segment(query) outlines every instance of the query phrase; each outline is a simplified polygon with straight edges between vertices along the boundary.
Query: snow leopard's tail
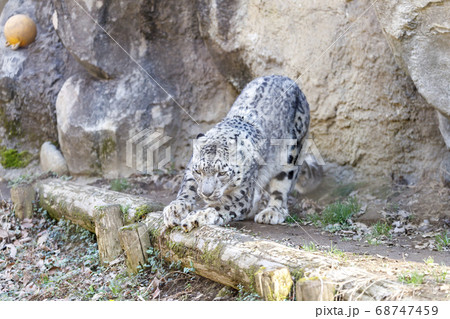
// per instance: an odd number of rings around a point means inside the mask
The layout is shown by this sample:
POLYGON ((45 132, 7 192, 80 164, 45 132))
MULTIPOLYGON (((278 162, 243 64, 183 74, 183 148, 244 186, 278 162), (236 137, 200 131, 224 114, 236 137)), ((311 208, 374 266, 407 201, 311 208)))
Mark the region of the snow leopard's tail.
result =
POLYGON ((300 194, 305 194, 309 193, 313 191, 321 184, 323 176, 323 168, 317 161, 313 155, 307 154, 303 163, 302 164, 295 188, 300 194))

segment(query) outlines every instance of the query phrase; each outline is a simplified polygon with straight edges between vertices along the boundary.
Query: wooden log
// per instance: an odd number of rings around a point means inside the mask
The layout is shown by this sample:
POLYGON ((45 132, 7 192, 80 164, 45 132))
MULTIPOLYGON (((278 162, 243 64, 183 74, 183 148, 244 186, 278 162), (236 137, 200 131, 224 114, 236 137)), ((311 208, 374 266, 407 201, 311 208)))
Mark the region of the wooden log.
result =
POLYGON ((123 225, 123 221, 121 209, 120 205, 110 205, 97 208, 94 213, 95 227, 95 232, 97 239, 100 261, 104 264, 108 264, 121 255, 122 249, 119 240, 119 230, 123 225))
POLYGON ((21 220, 26 219, 32 218, 33 210, 33 203, 35 199, 35 194, 36 194, 35 190, 33 186, 28 184, 21 184, 23 185, 18 185, 11 188, 10 192, 12 201, 14 205, 15 216, 21 220))
POLYGON ((56 219, 64 218, 70 220, 75 223, 92 232, 95 232, 95 225, 94 216, 95 208, 108 205, 116 204, 121 206, 124 223, 126 225, 134 222, 141 218, 143 214, 150 212, 161 210, 164 205, 151 201, 146 198, 103 189, 98 187, 77 184, 73 182, 69 182, 60 180, 47 180, 40 182, 38 186, 40 206, 47 210, 50 216, 56 219))
POLYGON ((119 238, 121 246, 125 253, 126 257, 127 271, 130 273, 137 273, 141 267, 142 267, 146 264, 148 257, 147 249, 150 247, 150 239, 147 226, 143 223, 134 224, 122 227, 119 231, 119 238))
MULTIPOLYGON (((252 291, 256 291, 255 276, 261 269, 269 271, 286 267, 291 274, 306 273, 311 274, 320 273, 321 277, 328 278, 329 289, 328 294, 336 286, 336 295, 343 300, 424 300, 423 296, 414 296, 414 288, 406 286, 400 283, 357 267, 339 267, 339 261, 332 257, 326 256, 319 252, 309 252, 285 246, 272 241, 241 233, 232 229, 218 226, 203 226, 188 233, 183 232, 179 229, 166 230, 160 213, 150 213, 144 221, 148 226, 152 241, 152 245, 161 251, 161 256, 166 256, 168 260, 178 262, 187 267, 192 264, 197 274, 210 279, 235 288, 240 284, 252 291)), ((331 299, 331 293, 321 297, 331 299)), ((285 281, 281 281, 278 285, 282 286, 285 281)), ((321 295, 317 295, 313 298, 319 299, 321 295)))
POLYGON ((285 247, 274 242, 258 239, 231 229, 218 226, 203 226, 188 233, 175 229, 167 230, 163 224, 161 213, 150 213, 143 222, 147 225, 151 240, 152 246, 159 250, 169 261, 179 262, 186 267, 194 267, 196 273, 202 276, 231 287, 236 288, 241 284, 248 291, 255 292, 268 300, 285 300, 289 295, 292 280, 288 268, 274 256, 277 250, 281 250, 285 247))
MULTIPOLYGON (((240 284, 249 290, 261 293, 267 299, 282 299, 288 297, 285 292, 289 286, 286 269, 295 276, 297 281, 306 274, 310 277, 317 276, 326 279, 336 287, 336 297, 345 300, 426 300, 426 296, 415 294, 414 287, 405 285, 359 267, 343 267, 344 262, 323 253, 305 251, 285 246, 272 241, 263 239, 240 232, 230 228, 217 226, 203 226, 188 233, 177 228, 168 230, 164 225, 161 212, 147 214, 146 219, 141 221, 149 233, 151 246, 160 251, 161 255, 170 262, 179 262, 186 267, 194 267, 197 274, 235 288, 240 284)), ((132 208, 145 203, 149 204, 147 199, 105 190, 90 186, 82 186, 66 182, 59 181, 40 183, 40 193, 41 205, 55 216, 63 216, 76 222, 89 230, 93 229, 93 212, 96 206, 110 204, 128 203, 132 208)), ((449 297, 433 294, 430 299, 441 300, 449 297)), ((142 251, 146 251, 145 243, 141 241, 138 245, 142 251)), ((129 241, 128 246, 135 246, 129 241)), ((143 254, 141 261, 147 257, 143 254)), ((142 238, 140 231, 137 237, 142 238)))
POLYGON ((331 282, 324 278, 312 277, 314 278, 302 278, 297 281, 296 286, 295 293, 297 301, 333 301, 336 289, 335 288, 335 284, 331 282))

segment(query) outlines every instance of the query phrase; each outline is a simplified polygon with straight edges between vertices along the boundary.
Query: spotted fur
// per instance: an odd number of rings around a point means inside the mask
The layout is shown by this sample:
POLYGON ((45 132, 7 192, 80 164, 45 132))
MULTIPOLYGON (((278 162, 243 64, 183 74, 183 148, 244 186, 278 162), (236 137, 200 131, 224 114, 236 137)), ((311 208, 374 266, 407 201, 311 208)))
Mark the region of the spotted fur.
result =
POLYGON ((288 214, 287 201, 288 194, 295 185, 302 166, 298 162, 303 143, 307 134, 310 120, 309 106, 304 95, 296 83, 287 77, 277 76, 266 76, 254 80, 247 85, 236 100, 226 117, 204 135, 200 134, 194 144, 194 154, 185 172, 184 178, 176 200, 164 209, 164 222, 169 227, 180 225, 187 231, 205 224, 215 224, 220 225, 254 216, 254 220, 259 223, 272 224, 282 223, 288 214), (270 192, 270 198, 265 208, 260 211, 258 205, 264 191, 270 192), (202 209, 195 209, 195 205, 200 197, 206 204, 202 209))

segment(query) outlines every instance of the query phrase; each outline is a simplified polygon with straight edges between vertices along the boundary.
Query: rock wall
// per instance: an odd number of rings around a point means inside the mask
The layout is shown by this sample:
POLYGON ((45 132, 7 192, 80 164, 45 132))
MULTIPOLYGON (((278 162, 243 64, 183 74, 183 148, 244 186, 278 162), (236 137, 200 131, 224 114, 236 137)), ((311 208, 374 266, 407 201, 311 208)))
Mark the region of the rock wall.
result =
MULTIPOLYGON (((45 129, 58 138, 71 174, 101 174, 111 177, 130 174, 134 170, 126 165, 126 141, 132 128, 136 133, 145 128, 164 129, 164 133, 172 138, 173 166, 178 167, 186 164, 190 148, 190 138, 207 129, 222 118, 243 86, 254 77, 269 74, 283 74, 298 80, 310 103, 312 113, 311 134, 322 155, 327 162, 350 168, 366 178, 403 178, 413 183, 424 174, 435 177, 441 160, 446 152, 434 110, 417 90, 407 71, 396 61, 369 0, 353 1, 339 0, 329 1, 259 0, 111 1, 54 1, 54 6, 23 0, 9 0, 0 18, 3 25, 15 6, 26 7, 40 24, 38 40, 28 48, 14 52, 1 47, 0 78, 5 78, 7 56, 30 58, 34 48, 41 46, 43 37, 52 39, 51 56, 42 49, 35 68, 47 68, 53 77, 59 74, 45 105, 15 102, 0 102, 1 110, 33 108, 38 113, 47 110, 51 125, 45 125, 45 129)), ((24 79, 9 75, 15 82, 0 85, 0 87, 26 87, 24 79)), ((27 117, 19 112, 19 123, 27 117)))
POLYGON ((398 66, 384 37, 373 8, 369 8, 371 1, 269 1, 235 0, 231 11, 228 1, 204 0, 200 5, 202 32, 212 53, 221 63, 224 55, 232 57, 229 67, 221 68, 230 71, 227 76, 238 88, 248 80, 234 73, 233 65, 244 64, 241 68, 250 70, 251 77, 278 72, 298 79, 311 105, 312 115, 311 132, 323 156, 329 161, 344 165, 351 165, 364 174, 374 176, 401 176, 413 180, 425 170, 435 171, 442 153, 443 144, 436 127, 437 121, 433 110, 418 92, 408 75, 398 66))
MULTIPOLYGON (((64 46, 87 72, 74 75, 67 79, 57 99, 56 106, 59 139, 62 151, 66 157, 69 169, 74 174, 88 174, 97 173, 112 177, 118 174, 125 175, 133 173, 133 167, 126 167, 126 141, 131 130, 138 132, 146 128, 153 130, 163 129, 166 136, 174 137, 171 147, 175 154, 185 154, 190 147, 189 139, 226 113, 226 108, 218 107, 221 103, 230 106, 236 94, 215 67, 199 35, 195 11, 192 4, 185 6, 175 19, 174 14, 179 8, 176 1, 164 1, 100 2, 80 1, 81 7, 75 1, 58 1, 53 19, 55 28, 64 46)), ((185 165, 185 156, 175 156, 172 164, 176 166, 185 165)))
POLYGON ((3 145, 31 150, 37 150, 45 140, 57 141, 55 106, 56 97, 64 81, 68 56, 52 27, 51 22, 52 3, 48 1, 39 1, 23 0, 21 1, 8 1, 1 12, 0 20, 0 135, 3 145), (28 14, 37 24, 37 40, 25 49, 14 51, 4 45, 5 41, 3 30, 4 25, 9 17, 18 13, 28 14))
POLYGON ((411 77, 420 94, 437 110, 437 116, 439 120, 439 128, 448 150, 441 163, 441 179, 445 185, 450 185, 450 59, 450 1, 442 0, 421 0, 407 1, 403 0, 394 2, 383 0, 377 2, 375 7, 386 38, 398 63, 411 77))

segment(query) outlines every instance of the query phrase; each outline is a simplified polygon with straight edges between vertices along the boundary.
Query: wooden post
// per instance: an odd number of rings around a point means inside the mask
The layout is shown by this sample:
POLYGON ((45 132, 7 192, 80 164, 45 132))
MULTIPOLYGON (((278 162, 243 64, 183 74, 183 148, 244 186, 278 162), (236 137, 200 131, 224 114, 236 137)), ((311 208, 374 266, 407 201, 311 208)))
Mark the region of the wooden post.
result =
POLYGON ((33 202, 35 199, 35 191, 33 185, 24 184, 22 185, 14 186, 10 191, 11 195, 11 199, 14 204, 14 208, 15 216, 21 220, 28 218, 28 219, 32 218, 33 208, 33 202))
POLYGON ((335 292, 335 285, 327 280, 315 277, 311 278, 301 278, 297 281, 296 286, 296 301, 333 301, 335 292))
POLYGON ((118 236, 119 230, 123 225, 122 213, 119 205, 109 205, 96 208, 94 213, 95 227, 95 233, 97 237, 97 241, 99 252, 99 256, 102 263, 107 264, 116 259, 122 252, 118 236))
POLYGON ((121 246, 125 253, 126 259, 127 269, 129 273, 137 273, 139 270, 139 266, 142 267, 147 262, 148 256, 147 250, 150 246, 150 238, 147 227, 143 222, 134 224, 122 227, 119 231, 119 238, 121 246))

